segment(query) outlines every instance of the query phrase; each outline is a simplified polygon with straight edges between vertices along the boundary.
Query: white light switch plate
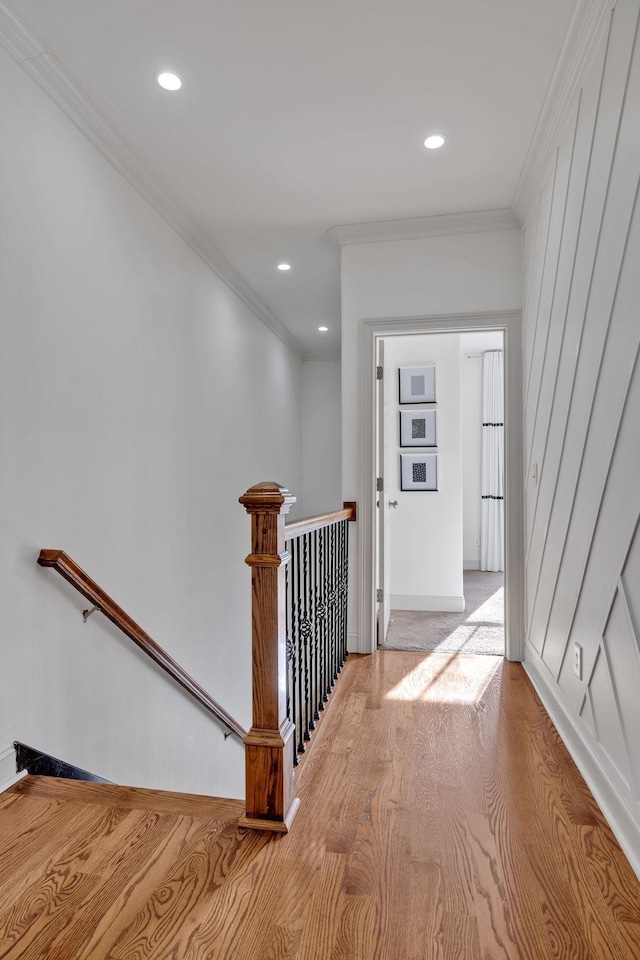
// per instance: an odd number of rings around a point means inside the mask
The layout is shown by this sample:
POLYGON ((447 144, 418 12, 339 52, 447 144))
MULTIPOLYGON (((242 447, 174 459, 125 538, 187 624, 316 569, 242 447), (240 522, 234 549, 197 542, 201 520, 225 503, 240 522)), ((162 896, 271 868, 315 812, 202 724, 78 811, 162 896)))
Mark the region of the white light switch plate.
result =
POLYGON ((582 680, 582 655, 583 651, 582 647, 578 643, 574 643, 574 672, 578 679, 582 680))

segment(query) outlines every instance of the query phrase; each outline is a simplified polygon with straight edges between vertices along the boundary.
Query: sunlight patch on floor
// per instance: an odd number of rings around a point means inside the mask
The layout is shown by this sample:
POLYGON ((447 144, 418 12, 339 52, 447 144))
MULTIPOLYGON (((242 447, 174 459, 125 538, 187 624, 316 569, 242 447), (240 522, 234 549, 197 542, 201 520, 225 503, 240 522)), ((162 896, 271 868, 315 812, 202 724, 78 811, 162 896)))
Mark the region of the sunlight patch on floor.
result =
POLYGON ((455 655, 430 654, 423 660, 386 694, 386 699, 402 701, 442 702, 457 704, 474 704, 481 700, 487 688, 504 661, 499 657, 478 655, 466 658, 455 655))
POLYGON ((495 605, 497 600, 503 601, 503 588, 501 587, 496 592, 477 608, 472 611, 466 619, 466 623, 473 623, 481 621, 485 623, 494 623, 498 626, 502 626, 502 622, 490 618, 495 615, 494 611, 491 606, 495 605))

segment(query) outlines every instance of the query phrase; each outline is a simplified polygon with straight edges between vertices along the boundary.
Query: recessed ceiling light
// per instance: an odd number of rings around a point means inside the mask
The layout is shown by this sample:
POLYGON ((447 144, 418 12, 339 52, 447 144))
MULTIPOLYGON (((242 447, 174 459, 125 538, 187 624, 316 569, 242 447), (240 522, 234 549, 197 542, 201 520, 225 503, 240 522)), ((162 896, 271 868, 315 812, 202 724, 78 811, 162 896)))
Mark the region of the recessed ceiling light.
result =
POLYGON ((291 265, 288 263, 283 262, 283 263, 278 264, 278 265, 277 269, 281 271, 287 271, 291 269, 291 265))
POLYGON ((437 149, 443 146, 445 142, 445 137, 439 134, 434 134, 427 137, 424 141, 424 146, 428 149, 432 150, 437 149))
POLYGON ((168 91, 174 92, 180 89, 182 85, 182 79, 176 74, 169 71, 160 71, 156 76, 158 84, 164 89, 168 91))
POLYGON ((328 327, 326 326, 319 326, 318 329, 318 331, 323 332, 328 332, 328 327))

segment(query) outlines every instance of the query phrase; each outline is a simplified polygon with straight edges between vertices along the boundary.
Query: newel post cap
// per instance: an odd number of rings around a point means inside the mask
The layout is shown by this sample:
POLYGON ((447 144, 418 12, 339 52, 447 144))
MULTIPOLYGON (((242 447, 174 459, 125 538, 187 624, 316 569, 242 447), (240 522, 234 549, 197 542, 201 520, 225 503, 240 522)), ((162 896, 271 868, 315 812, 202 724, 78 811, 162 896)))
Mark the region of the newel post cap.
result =
POLYGON ((287 488, 273 481, 264 481, 249 488, 244 495, 239 498, 239 502, 244 505, 248 513, 271 513, 286 514, 297 499, 287 488))

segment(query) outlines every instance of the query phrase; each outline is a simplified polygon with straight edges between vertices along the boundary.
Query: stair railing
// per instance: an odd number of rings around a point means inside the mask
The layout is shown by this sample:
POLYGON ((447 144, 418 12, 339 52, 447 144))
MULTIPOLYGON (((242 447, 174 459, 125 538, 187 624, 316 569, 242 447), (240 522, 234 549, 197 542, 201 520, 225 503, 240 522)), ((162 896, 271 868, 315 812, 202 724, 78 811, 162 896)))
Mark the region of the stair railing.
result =
POLYGON ((294 769, 299 753, 303 753, 347 655, 346 628, 348 559, 347 522, 357 519, 355 503, 345 504, 342 510, 286 524, 284 520, 296 498, 285 488, 270 481, 251 487, 240 499, 251 517, 251 552, 245 561, 252 569, 252 655, 253 723, 245 742, 246 786, 246 813, 240 824, 254 829, 288 832, 300 802, 294 795, 294 769))
MULTIPOLYGON (((244 740, 247 734, 246 730, 229 714, 164 650, 94 581, 62 550, 42 549, 37 561, 41 566, 53 568, 91 603, 93 607, 101 612, 226 728, 226 737, 232 733, 244 740)), ((85 618, 92 612, 85 611, 85 618)))

